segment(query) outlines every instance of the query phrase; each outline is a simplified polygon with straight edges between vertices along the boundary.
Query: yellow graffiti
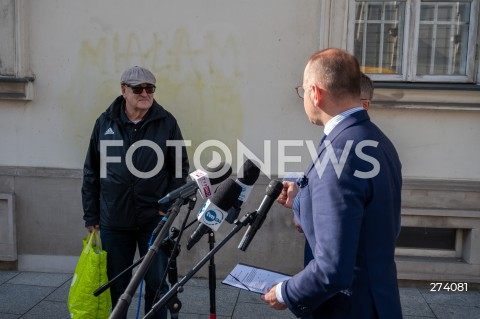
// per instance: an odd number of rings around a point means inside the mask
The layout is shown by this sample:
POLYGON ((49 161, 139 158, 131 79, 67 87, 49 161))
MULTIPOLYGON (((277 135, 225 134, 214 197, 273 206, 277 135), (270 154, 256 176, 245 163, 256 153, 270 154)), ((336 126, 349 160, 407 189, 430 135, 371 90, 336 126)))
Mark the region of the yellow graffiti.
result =
POLYGON ((72 98, 72 91, 61 97, 67 111, 68 116, 74 119, 75 136, 79 137, 79 142, 86 145, 95 119, 105 110, 114 98, 120 94, 119 79, 124 69, 134 65, 141 65, 151 70, 157 78, 157 90, 154 98, 176 117, 179 122, 185 139, 192 140, 192 148, 209 139, 219 139, 233 150, 236 146, 236 140, 242 136, 243 124, 242 86, 246 66, 241 62, 242 52, 234 36, 221 37, 212 32, 192 37, 186 28, 178 28, 175 32, 168 34, 153 33, 149 35, 133 33, 125 35, 117 33, 111 38, 104 37, 94 41, 88 39, 81 41, 79 55, 80 59, 76 76, 72 80, 69 87, 89 93, 87 99, 91 102, 79 109, 77 99, 72 98))

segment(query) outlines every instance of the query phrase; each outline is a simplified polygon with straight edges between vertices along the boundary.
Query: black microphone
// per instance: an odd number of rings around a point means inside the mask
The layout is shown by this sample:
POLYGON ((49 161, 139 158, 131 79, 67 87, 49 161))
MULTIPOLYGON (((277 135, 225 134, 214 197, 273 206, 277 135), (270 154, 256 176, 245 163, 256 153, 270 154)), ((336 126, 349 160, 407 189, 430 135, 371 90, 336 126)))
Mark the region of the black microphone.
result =
POLYGON ((273 204, 280 194, 283 188, 283 183, 277 180, 272 180, 269 184, 266 189, 266 194, 258 209, 255 218, 251 224, 247 229, 238 247, 240 250, 245 251, 254 237, 257 231, 262 225, 264 221, 269 210, 273 204))
POLYGON ((211 186, 222 182, 228 178, 232 172, 230 165, 221 163, 219 165, 213 168, 207 168, 207 173, 201 170, 197 170, 189 174, 193 180, 193 181, 186 184, 170 192, 157 202, 160 204, 164 204, 176 199, 181 196, 187 198, 195 194, 198 188, 201 192, 203 197, 207 198, 210 197, 213 192, 211 186), (227 168, 226 172, 220 176, 217 176, 219 172, 226 168, 227 168))
POLYGON ((228 214, 225 220, 231 225, 238 217, 240 210, 241 206, 248 198, 250 194, 253 189, 253 185, 257 180, 260 174, 260 170, 249 158, 243 165, 243 176, 238 178, 236 181, 242 188, 242 191, 232 207, 228 210, 228 214))
POLYGON ((201 237, 211 229, 215 232, 219 228, 226 216, 228 211, 232 206, 242 190, 241 186, 236 183, 233 179, 227 179, 219 185, 215 192, 206 202, 202 207, 197 218, 199 222, 198 226, 191 235, 186 247, 188 251, 199 241, 201 237))

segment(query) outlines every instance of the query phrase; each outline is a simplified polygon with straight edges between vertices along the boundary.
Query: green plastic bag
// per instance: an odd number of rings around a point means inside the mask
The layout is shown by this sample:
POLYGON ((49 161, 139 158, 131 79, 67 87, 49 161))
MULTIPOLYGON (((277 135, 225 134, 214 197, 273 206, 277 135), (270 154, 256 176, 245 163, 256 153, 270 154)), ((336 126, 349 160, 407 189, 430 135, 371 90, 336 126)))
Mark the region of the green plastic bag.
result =
POLYGON ((110 292, 109 288, 97 297, 93 296, 93 292, 108 281, 106 269, 107 257, 106 251, 102 250, 100 244, 99 232, 95 231, 83 239, 83 249, 73 275, 68 298, 68 307, 71 319, 91 319, 96 318, 101 319, 109 317, 112 306, 110 292))

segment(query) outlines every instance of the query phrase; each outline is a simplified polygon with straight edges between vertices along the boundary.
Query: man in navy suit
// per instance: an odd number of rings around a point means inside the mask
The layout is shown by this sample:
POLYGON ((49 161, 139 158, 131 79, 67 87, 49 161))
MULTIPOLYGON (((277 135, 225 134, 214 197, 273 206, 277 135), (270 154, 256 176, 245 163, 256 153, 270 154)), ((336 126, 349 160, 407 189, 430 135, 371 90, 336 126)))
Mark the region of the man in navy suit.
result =
MULTIPOLYGON (((360 87, 360 97, 362 105, 365 110, 369 109, 371 105, 371 101, 373 97, 374 88, 372 80, 365 74, 361 72, 360 87)), ((304 264, 305 266, 314 258, 310 246, 306 240, 304 250, 304 264)), ((287 190, 292 187, 296 187, 296 183, 292 182, 292 178, 284 178, 284 180, 289 182, 283 185, 287 190)), ((293 221, 296 229, 301 233, 304 232, 294 216, 293 221)), ((294 215, 298 215, 298 213, 294 211, 294 215)), ((280 200, 280 203, 285 204, 282 200, 280 200)), ((298 192, 295 188, 295 194, 298 192)), ((300 90, 299 86, 296 90, 300 90)), ((288 208, 292 208, 290 205, 288 208)), ((303 99, 303 96, 300 97, 303 99)))
POLYGON ((337 49, 328 49, 316 53, 310 58, 305 69, 302 89, 306 114, 311 123, 324 126, 325 140, 319 145, 317 157, 306 171, 304 176, 297 181, 298 192, 286 182, 278 201, 288 207, 296 206, 300 225, 313 252, 313 258, 303 270, 288 280, 273 287, 262 299, 273 308, 278 310, 289 309, 299 318, 402 318, 396 267, 394 260, 395 242, 400 229, 401 187, 401 164, 394 146, 378 127, 372 123, 360 100, 360 80, 361 74, 357 60, 347 52, 337 49))

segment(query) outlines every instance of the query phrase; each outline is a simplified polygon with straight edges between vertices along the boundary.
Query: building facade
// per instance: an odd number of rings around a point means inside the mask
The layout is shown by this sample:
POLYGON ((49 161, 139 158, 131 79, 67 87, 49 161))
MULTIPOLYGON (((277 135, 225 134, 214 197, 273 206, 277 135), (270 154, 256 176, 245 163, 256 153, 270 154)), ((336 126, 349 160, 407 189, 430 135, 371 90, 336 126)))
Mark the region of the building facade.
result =
MULTIPOLYGON (((282 0, 228 2, 219 0, 195 1, 58 1, 0 0, 0 205, 0 267, 26 270, 49 271, 73 271, 86 232, 83 226, 80 191, 84 158, 94 121, 120 93, 119 79, 123 70, 134 65, 146 66, 156 75, 158 83, 154 98, 178 119, 185 138, 190 144, 188 152, 192 164, 208 161, 211 156, 204 141, 212 141, 222 155, 236 170, 247 156, 262 161, 262 175, 242 212, 252 211, 260 204, 270 179, 282 177, 286 172, 301 171, 310 161, 309 145, 317 144, 323 129, 309 124, 294 89, 301 82, 306 61, 313 52, 330 47, 345 48, 356 55, 364 70, 376 83, 370 115, 397 147, 403 166, 404 185, 403 189, 402 232, 397 251, 399 279, 480 282, 480 129, 479 0, 449 1, 406 0, 402 1, 310 0, 301 2, 282 0)), ((240 261, 293 274, 303 266, 303 236, 294 230, 291 212, 275 204, 264 226, 246 252, 238 251, 239 234, 216 255, 217 273, 222 278, 240 261)), ((179 257, 179 269, 185 274, 208 250, 206 239, 190 251, 183 251, 179 257)), ((227 224, 217 234, 217 243, 230 231, 227 224)))

